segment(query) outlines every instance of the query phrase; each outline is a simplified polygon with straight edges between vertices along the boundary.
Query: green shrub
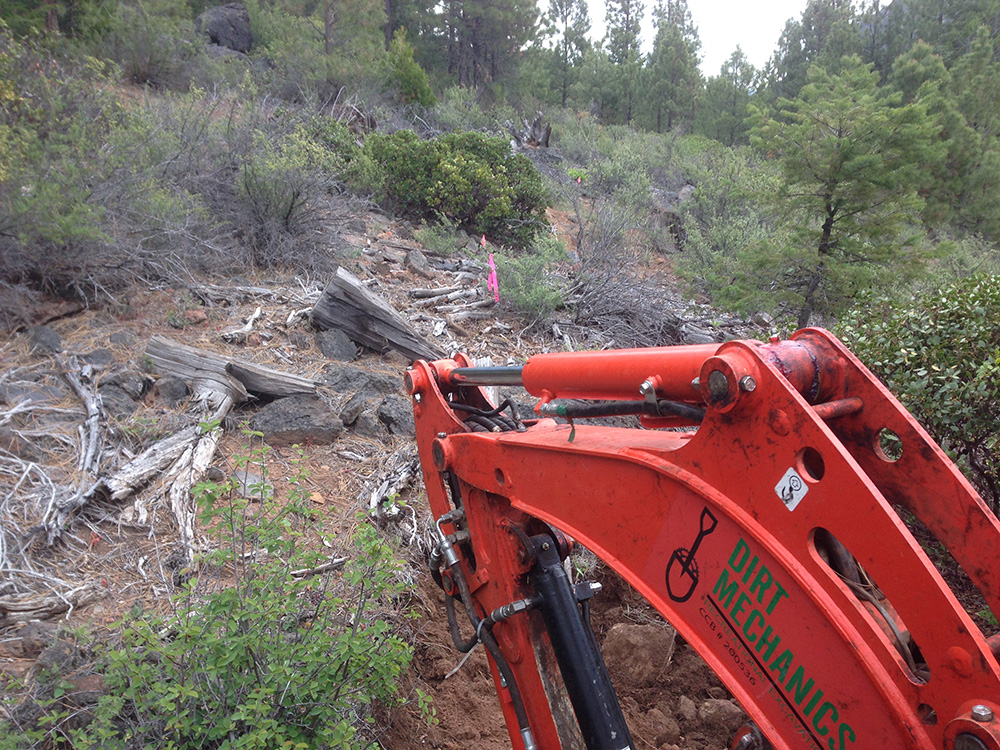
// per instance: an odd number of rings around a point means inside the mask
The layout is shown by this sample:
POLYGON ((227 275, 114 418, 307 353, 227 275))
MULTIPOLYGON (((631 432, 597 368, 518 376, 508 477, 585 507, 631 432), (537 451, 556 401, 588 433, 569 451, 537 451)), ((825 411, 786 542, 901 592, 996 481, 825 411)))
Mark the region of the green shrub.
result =
POLYGON ((465 86, 453 85, 445 88, 433 111, 429 113, 434 124, 446 131, 479 131, 498 135, 507 131, 503 123, 517 122, 517 114, 511 106, 502 104, 491 106, 489 92, 485 89, 478 89, 465 86))
POLYGON ((437 221, 424 223, 421 227, 414 231, 414 238, 428 250, 437 254, 446 255, 466 247, 469 243, 469 235, 454 225, 447 217, 439 216, 437 221))
POLYGON ((857 306, 841 322, 837 331, 846 344, 880 378, 962 468, 995 512, 1000 510, 1000 330, 1000 275, 978 275, 902 303, 885 300, 869 301, 857 306))
MULTIPOLYGON (((780 290, 753 282, 760 274, 747 273, 747 269, 771 262, 768 249, 784 244, 781 232, 761 197, 775 193, 781 181, 776 168, 747 146, 731 149, 706 139, 691 138, 684 144, 682 160, 685 177, 695 186, 690 199, 679 206, 684 235, 683 252, 677 258, 679 271, 700 292, 710 295, 715 305, 752 313, 763 309, 780 317, 794 306, 780 290)), ((771 279, 779 279, 782 268, 776 262, 771 279)))
POLYGON ((509 304, 519 313, 531 319, 543 320, 565 304, 565 291, 549 272, 552 264, 566 257, 565 246, 550 234, 546 233, 536 239, 530 252, 519 253, 503 252, 497 255, 496 260, 499 282, 501 286, 501 298, 509 304))
MULTIPOLYGON (((204 526, 214 531, 214 550, 199 561, 199 573, 184 584, 174 602, 174 614, 131 617, 121 625, 121 644, 104 655, 107 692, 95 709, 96 721, 74 737, 74 748, 168 747, 183 750, 223 748, 369 748, 373 702, 389 708, 399 704, 397 685, 412 656, 412 649, 399 637, 400 597, 405 590, 399 563, 371 526, 362 522, 353 533, 353 547, 341 569, 309 573, 330 560, 315 537, 321 520, 303 489, 304 472, 296 478, 286 504, 261 491, 254 502, 239 497, 231 484, 202 483, 194 489, 204 526)), ((262 450, 252 453, 253 470, 267 479, 262 450)), ((332 546, 334 538, 318 534, 332 546)))
POLYGON ((184 90, 189 85, 192 63, 202 52, 203 43, 195 38, 193 26, 185 5, 167 0, 146 0, 135 4, 119 3, 115 6, 109 30, 104 39, 107 54, 120 66, 124 77, 131 82, 156 88, 184 90))
POLYGON ((541 177, 530 161, 522 155, 513 154, 506 139, 473 132, 452 133, 433 140, 421 140, 411 131, 400 131, 390 135, 375 134, 367 138, 364 149, 384 171, 383 194, 401 209, 418 218, 431 219, 440 214, 474 235, 486 234, 495 243, 511 243, 521 247, 527 246, 538 231, 547 225, 544 215, 546 199, 541 177))
POLYGON ((280 136, 272 130, 253 126, 247 131, 245 144, 235 145, 239 151, 233 155, 240 164, 236 173, 236 194, 244 210, 235 217, 254 252, 254 264, 265 267, 291 263, 300 245, 300 239, 318 225, 319 217, 318 198, 337 185, 337 178, 344 163, 342 157, 314 138, 309 128, 301 123, 288 123, 288 130, 280 136))
POLYGON ((432 106, 437 102, 431 89, 429 78, 427 74, 414 58, 414 48, 406 39, 406 28, 398 28, 394 35, 388 51, 391 71, 390 84, 397 88, 404 103, 418 103, 423 106, 432 106))
POLYGON ((379 167, 361 147, 357 138, 344 123, 327 116, 315 116, 308 124, 310 137, 331 152, 329 158, 325 160, 326 168, 344 181, 347 186, 357 193, 369 196, 374 194, 381 182, 381 172, 379 167))

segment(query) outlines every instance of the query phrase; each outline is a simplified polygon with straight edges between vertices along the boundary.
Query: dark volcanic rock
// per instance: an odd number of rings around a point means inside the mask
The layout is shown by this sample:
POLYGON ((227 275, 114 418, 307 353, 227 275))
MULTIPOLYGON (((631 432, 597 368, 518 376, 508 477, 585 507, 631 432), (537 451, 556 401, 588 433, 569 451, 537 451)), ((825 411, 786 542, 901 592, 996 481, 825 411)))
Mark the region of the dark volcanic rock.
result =
POLYGON ((148 377, 140 372, 130 370, 126 370, 114 374, 107 378, 102 385, 107 384, 115 385, 130 396, 133 400, 141 400, 147 391, 150 381, 148 377))
POLYGON ((419 250, 415 249, 406 253, 404 260, 404 266, 415 273, 425 278, 430 279, 434 274, 433 270, 429 264, 427 257, 419 250))
POLYGON ((234 2, 208 9, 195 19, 195 31, 206 34, 212 43, 238 52, 247 53, 252 48, 253 40, 249 15, 245 7, 240 3, 234 2))
POLYGON ((412 406, 409 399, 395 394, 386 396, 377 411, 378 419, 384 424, 392 435, 415 436, 415 426, 412 406))
POLYGON ((346 393, 369 392, 381 395, 402 392, 402 377, 368 371, 360 368, 341 365, 333 365, 327 368, 322 378, 323 383, 339 393, 346 393))
POLYGON ((352 361, 357 355, 357 346, 344 331, 336 329, 330 329, 317 332, 315 337, 317 345, 321 352, 329 359, 341 361, 352 361))
POLYGON ((162 402, 170 406, 174 406, 182 402, 188 398, 190 391, 185 381, 179 378, 167 375, 157 380, 152 389, 152 393, 155 400, 162 402))
POLYGON ((383 440, 388 436, 385 427, 375 417, 371 412, 365 412, 358 417, 354 425, 354 433, 359 436, 377 440, 383 440))
POLYGON ((340 414, 340 418, 345 425, 351 425, 355 423, 365 408, 367 400, 364 394, 358 393, 353 396, 343 407, 340 414))
POLYGON ((311 444, 316 445, 332 443, 344 430, 343 423, 321 399, 312 395, 299 395, 276 400, 260 409, 250 421, 251 429, 262 432, 266 443, 277 446, 286 446, 296 444, 311 444))
POLYGON ((134 413, 139 405, 125 390, 115 383, 108 383, 99 386, 98 391, 104 409, 115 418, 124 418, 134 413))
POLYGON ((84 662, 84 654, 78 647, 64 640, 59 640, 43 649, 37 659, 37 666, 42 673, 52 677, 67 674, 84 662))
POLYGON ((46 326, 37 326, 29 329, 29 334, 31 346, 33 350, 55 353, 63 351, 61 338, 57 332, 46 326))
POLYGON ((5 451, 27 461, 37 461, 41 458, 38 453, 29 442, 8 428, 0 427, 0 451, 5 451))
POLYGON ((114 360, 112 353, 107 348, 99 348, 81 356, 82 359, 89 364, 99 367, 110 365, 114 360))

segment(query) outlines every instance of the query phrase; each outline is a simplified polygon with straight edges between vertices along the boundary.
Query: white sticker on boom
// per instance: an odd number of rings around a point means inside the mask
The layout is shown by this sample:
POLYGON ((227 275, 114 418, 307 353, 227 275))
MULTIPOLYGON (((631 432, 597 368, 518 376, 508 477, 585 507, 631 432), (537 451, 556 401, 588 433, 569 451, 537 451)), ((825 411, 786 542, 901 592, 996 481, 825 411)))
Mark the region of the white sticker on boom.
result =
POLYGON ((794 510, 807 493, 809 488, 794 468, 789 468, 775 487, 775 492, 790 511, 794 510))

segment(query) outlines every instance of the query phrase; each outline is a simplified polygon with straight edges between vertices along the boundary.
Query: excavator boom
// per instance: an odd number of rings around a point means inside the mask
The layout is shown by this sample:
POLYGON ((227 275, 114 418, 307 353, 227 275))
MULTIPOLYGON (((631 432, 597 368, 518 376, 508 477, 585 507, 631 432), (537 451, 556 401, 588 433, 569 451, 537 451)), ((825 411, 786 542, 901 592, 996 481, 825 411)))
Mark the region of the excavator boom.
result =
POLYGON ((415 363, 405 378, 414 409, 422 470, 441 541, 430 566, 446 592, 455 644, 466 651, 480 640, 488 648, 494 679, 515 748, 621 750, 633 745, 585 615, 592 587, 570 583, 560 565, 575 540, 587 547, 639 591, 702 656, 754 721, 732 746, 744 748, 811 749, 1000 750, 1000 647, 974 623, 906 525, 921 524, 952 554, 995 616, 1000 616, 1000 525, 973 488, 913 417, 835 337, 821 329, 805 329, 782 341, 535 355, 521 368, 473 368, 466 358, 415 363), (533 419, 488 401, 482 386, 521 383, 539 402, 533 419), (638 414, 646 429, 585 424, 587 417, 638 414))

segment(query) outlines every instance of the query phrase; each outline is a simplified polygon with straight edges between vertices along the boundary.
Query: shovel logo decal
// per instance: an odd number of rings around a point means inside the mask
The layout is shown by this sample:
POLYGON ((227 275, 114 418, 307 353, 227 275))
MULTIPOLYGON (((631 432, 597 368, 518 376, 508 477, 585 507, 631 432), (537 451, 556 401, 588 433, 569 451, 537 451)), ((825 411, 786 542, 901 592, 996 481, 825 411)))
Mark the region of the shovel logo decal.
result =
POLYGON ((694 557, 704 537, 713 532, 717 524, 717 519, 706 506, 701 513, 699 530, 690 548, 677 548, 672 553, 667 566, 665 576, 668 594, 673 601, 680 603, 686 602, 693 594, 698 582, 698 566, 694 557))

